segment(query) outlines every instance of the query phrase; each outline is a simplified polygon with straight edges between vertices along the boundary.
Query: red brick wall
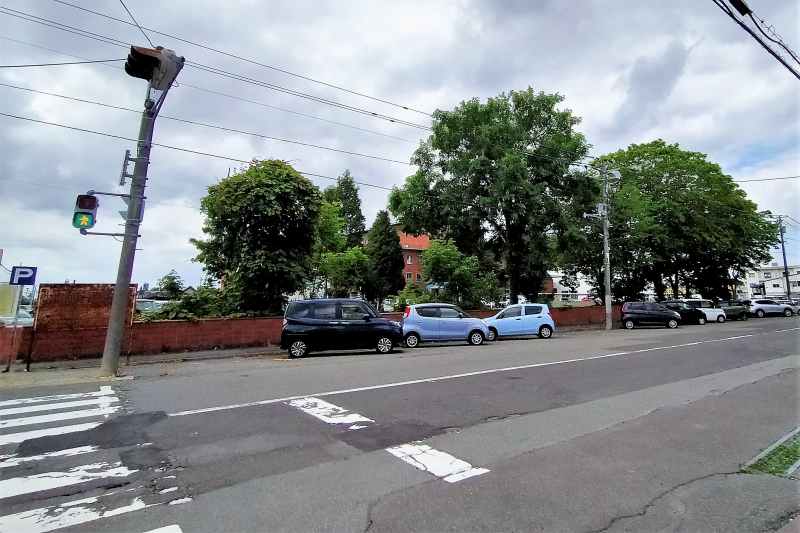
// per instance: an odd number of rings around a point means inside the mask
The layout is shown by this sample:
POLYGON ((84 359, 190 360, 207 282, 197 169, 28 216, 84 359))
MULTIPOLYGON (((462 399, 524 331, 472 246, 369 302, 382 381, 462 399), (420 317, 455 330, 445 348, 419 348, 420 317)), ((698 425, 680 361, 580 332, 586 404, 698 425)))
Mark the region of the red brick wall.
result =
MULTIPOLYGON (((194 321, 169 321, 135 322, 127 332, 123 350, 133 354, 146 354, 254 346, 279 346, 282 317, 267 317, 262 318, 206 319, 194 321)), ((21 359, 30 349, 33 362, 101 356, 106 332, 104 328, 96 328, 88 330, 34 331, 32 327, 20 328, 15 347, 12 347, 13 328, 0 328, 0 362, 6 362, 9 353, 16 352, 21 359)), ((604 321, 604 308, 599 306, 550 310, 558 328, 601 328, 604 321)), ((497 311, 487 310, 468 311, 473 316, 481 318, 492 316, 497 311)), ((382 314, 387 318, 398 320, 402 317, 402 312, 382 314)), ((615 322, 620 319, 620 307, 615 305, 614 312, 615 322)))
MULTIPOLYGON (((403 277, 405 282, 411 281, 418 284, 417 275, 418 274, 422 275, 421 252, 417 250, 404 250, 402 251, 404 264, 403 273, 403 277), (407 279, 407 273, 411 273, 411 279, 407 279), (408 257, 411 257, 412 263, 408 264, 408 257)), ((419 283, 421 283, 425 280, 420 280, 419 283)))

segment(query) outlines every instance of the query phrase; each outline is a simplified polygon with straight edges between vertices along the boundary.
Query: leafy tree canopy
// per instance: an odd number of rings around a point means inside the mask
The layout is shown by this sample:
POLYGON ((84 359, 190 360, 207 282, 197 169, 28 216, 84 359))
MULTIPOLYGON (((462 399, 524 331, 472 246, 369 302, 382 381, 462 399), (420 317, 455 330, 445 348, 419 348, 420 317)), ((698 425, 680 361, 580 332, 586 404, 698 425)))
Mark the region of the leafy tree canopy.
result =
POLYGON ((589 149, 583 135, 575 130, 580 120, 567 109, 559 109, 564 97, 557 94, 537 93, 529 89, 499 95, 482 103, 477 98, 462 103, 452 111, 435 111, 433 122, 433 134, 416 150, 413 161, 421 169, 390 195, 390 209, 407 230, 413 233, 428 232, 437 237, 452 239, 461 252, 483 259, 489 250, 500 260, 514 300, 517 294, 536 296, 547 274, 547 267, 552 262, 551 235, 558 235, 572 228, 585 212, 594 209, 598 191, 597 183, 586 174, 573 171, 571 165, 584 157, 589 149))
POLYGON ((399 237, 395 229, 391 224, 388 212, 383 210, 378 212, 375 220, 367 236, 367 242, 365 246, 365 252, 369 258, 371 271, 367 289, 369 299, 376 299, 381 304, 385 296, 395 293, 404 287, 403 272, 404 264, 399 237))
POLYGON ((320 270, 329 283, 329 294, 334 297, 346 297, 353 293, 361 293, 370 276, 370 260, 361 247, 352 247, 343 252, 335 253, 326 253, 322 255, 320 270))
POLYGON ((320 207, 320 193, 316 186, 283 161, 267 160, 253 162, 245 169, 209 187, 208 193, 201 202, 201 209, 206 218, 203 229, 207 239, 191 241, 198 249, 196 260, 201 262, 209 276, 221 282, 225 292, 236 295, 238 311, 253 312, 279 312, 287 295, 303 287, 308 274, 320 207))
POLYGON ((358 189, 351 175, 349 170, 345 170, 343 174, 337 179, 337 185, 326 189, 323 193, 323 197, 326 202, 333 203, 338 203, 341 207, 341 214, 345 222, 344 231, 347 238, 347 247, 360 246, 365 232, 365 220, 361 208, 361 203, 358 193, 358 189))
POLYGON ((179 298, 182 294, 184 290, 184 283, 177 271, 173 269, 159 279, 156 285, 156 290, 171 300, 179 298))

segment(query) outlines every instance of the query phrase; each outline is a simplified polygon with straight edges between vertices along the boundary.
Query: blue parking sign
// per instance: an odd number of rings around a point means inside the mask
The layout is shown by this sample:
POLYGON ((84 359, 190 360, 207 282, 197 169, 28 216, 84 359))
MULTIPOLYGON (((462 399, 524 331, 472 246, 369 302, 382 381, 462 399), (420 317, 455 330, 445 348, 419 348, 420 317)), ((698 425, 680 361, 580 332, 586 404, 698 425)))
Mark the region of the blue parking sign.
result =
POLYGON ((21 266, 13 266, 11 272, 10 285, 34 285, 37 271, 37 267, 21 266))

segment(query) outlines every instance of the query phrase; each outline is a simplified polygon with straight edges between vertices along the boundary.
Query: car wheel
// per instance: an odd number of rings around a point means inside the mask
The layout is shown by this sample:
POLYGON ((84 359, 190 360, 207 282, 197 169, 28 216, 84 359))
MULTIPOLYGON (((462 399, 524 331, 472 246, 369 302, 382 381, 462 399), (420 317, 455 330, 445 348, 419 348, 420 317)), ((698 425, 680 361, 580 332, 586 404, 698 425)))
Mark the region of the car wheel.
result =
POLYGON ((497 339, 498 335, 497 330, 494 328, 489 328, 488 333, 486 340, 490 341, 494 341, 497 339))
POLYGON ((477 345, 481 345, 484 341, 484 337, 483 333, 477 330, 475 330, 470 333, 468 340, 469 344, 477 346, 477 345))
POLYGON ((544 325, 540 327, 538 334, 539 337, 544 339, 548 339, 552 337, 553 330, 552 329, 549 325, 544 325))
POLYGON ((699 325, 705 325, 706 323, 706 318, 704 317, 699 317, 697 322, 698 322, 699 325))
POLYGON ((678 327, 678 321, 674 319, 670 319, 667 323, 666 326, 671 329, 674 329, 678 327))
POLYGON ((763 318, 765 317, 765 313, 763 309, 758 309, 755 314, 759 318, 763 318))
POLYGON ((791 317, 792 315, 793 314, 791 309, 788 308, 784 310, 783 315, 786 317, 791 317))
POLYGON ((393 348, 393 342, 389 337, 385 336, 379 336, 376 342, 376 352, 383 354, 390 353, 393 348))
POLYGON ((405 338, 405 343, 406 347, 410 348, 414 348, 418 346, 420 341, 420 337, 415 333, 409 333, 405 338))
POLYGON ((308 352, 308 347, 304 340, 297 340, 292 342, 288 349, 288 354, 289 358, 297 358, 305 356, 308 352))
POLYGON ((719 315, 717 318, 717 322, 719 323, 723 323, 726 321, 726 317, 723 315, 719 315))
POLYGON ((625 329, 629 329, 630 330, 635 328, 635 324, 633 320, 629 319, 627 320, 625 320, 623 326, 624 324, 625 329))

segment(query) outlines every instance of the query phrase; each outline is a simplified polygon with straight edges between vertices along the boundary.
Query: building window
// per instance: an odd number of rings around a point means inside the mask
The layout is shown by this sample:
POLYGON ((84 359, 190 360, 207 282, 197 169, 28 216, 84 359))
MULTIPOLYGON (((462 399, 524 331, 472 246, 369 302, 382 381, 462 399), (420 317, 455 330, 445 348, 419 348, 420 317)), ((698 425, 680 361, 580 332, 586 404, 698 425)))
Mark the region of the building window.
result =
POLYGON ((764 272, 763 275, 764 279, 771 279, 771 272, 764 272))
POLYGON ((412 264, 413 262, 413 256, 410 254, 406 256, 406 263, 408 264, 412 264))
POLYGON ((800 287, 800 281, 791 281, 790 283, 791 287, 800 287))
POLYGON ((422 274, 418 273, 416 275, 416 281, 421 281, 422 277, 421 279, 421 275, 422 274))
POLYGON ((781 286, 781 285, 777 283, 773 283, 772 286, 774 288, 780 288, 781 286))
POLYGON ((412 273, 408 272, 404 275, 406 275, 406 278, 409 282, 412 278, 412 273))

